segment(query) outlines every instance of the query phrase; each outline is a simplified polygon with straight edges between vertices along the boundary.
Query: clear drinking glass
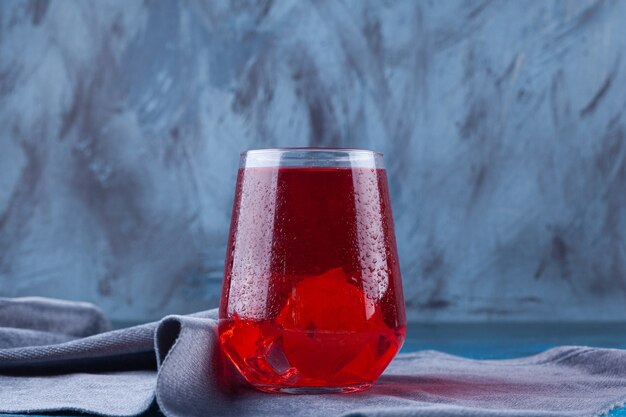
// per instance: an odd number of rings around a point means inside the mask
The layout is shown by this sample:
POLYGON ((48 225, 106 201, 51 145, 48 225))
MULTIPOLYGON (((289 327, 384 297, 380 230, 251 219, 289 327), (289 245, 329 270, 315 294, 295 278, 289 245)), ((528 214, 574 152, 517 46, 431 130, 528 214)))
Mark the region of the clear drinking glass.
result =
POLYGON ((400 349, 405 337, 405 310, 386 173, 381 153, 356 149, 288 148, 247 151, 241 155, 226 260, 220 309, 219 336, 224 351, 245 378, 258 389, 271 392, 296 393, 352 392, 368 388, 380 375, 400 349))

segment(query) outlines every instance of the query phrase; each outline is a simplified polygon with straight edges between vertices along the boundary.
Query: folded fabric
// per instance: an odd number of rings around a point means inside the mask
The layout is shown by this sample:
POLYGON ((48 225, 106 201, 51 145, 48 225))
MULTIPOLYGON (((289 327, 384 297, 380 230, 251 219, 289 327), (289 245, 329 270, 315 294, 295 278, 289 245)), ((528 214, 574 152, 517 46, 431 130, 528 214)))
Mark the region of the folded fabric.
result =
POLYGON ((216 337, 216 309, 188 316, 169 316, 158 322, 115 331, 107 331, 110 327, 101 312, 93 305, 38 298, 17 299, 0 299, 0 413, 77 411, 108 416, 133 416, 146 411, 155 401, 166 416, 516 416, 597 416, 626 402, 626 351, 580 347, 559 347, 528 358, 505 360, 472 360, 432 351, 398 355, 372 389, 362 393, 343 395, 281 395, 261 393, 248 386, 221 353, 216 337))

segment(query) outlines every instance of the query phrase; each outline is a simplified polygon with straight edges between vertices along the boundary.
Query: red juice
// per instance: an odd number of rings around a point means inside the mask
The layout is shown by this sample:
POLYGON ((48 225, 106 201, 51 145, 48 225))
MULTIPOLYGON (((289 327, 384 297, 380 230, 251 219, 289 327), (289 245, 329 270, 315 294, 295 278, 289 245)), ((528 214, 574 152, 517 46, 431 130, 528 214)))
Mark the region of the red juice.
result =
POLYGON ((335 388, 340 391, 354 391, 366 388, 376 380, 399 350, 405 338, 404 302, 385 170, 373 168, 262 167, 239 169, 220 308, 219 337, 224 351, 247 380, 261 390, 290 392, 290 388, 335 388))

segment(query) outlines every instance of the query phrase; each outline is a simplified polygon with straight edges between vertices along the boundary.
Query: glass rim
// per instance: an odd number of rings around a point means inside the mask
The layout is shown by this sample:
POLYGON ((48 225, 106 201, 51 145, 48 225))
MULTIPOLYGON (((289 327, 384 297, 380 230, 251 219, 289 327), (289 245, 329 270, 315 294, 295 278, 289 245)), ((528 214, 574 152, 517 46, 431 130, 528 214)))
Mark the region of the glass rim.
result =
POLYGON ((385 155, 381 152, 360 148, 345 148, 323 147, 276 147, 274 148, 268 148, 250 149, 240 153, 241 156, 250 155, 261 155, 267 153, 284 153, 292 151, 297 152, 309 152, 313 153, 332 152, 343 152, 351 154, 356 154, 360 153, 374 155, 382 157, 385 155))
POLYGON ((341 168, 384 168, 383 155, 382 153, 370 150, 355 148, 334 148, 312 147, 290 147, 284 148, 250 149, 241 153, 240 167, 252 168, 259 167, 318 167, 341 168))

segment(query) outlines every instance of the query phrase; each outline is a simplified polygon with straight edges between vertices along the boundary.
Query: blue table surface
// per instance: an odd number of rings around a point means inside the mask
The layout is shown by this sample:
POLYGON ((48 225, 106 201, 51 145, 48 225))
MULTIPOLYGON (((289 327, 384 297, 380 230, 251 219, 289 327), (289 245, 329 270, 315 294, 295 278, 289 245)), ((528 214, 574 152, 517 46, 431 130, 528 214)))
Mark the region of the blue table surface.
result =
MULTIPOLYGON (((579 345, 626 349, 626 323, 500 323, 496 324, 474 323, 441 323, 439 324, 412 324, 408 327, 406 340, 402 351, 407 352, 430 349, 471 358, 490 359, 502 359, 532 355, 553 347, 563 345, 579 345)), ((608 417, 626 417, 626 406, 607 413, 608 417)), ((143 417, 152 417, 163 416, 157 409, 145 413, 143 417)))

